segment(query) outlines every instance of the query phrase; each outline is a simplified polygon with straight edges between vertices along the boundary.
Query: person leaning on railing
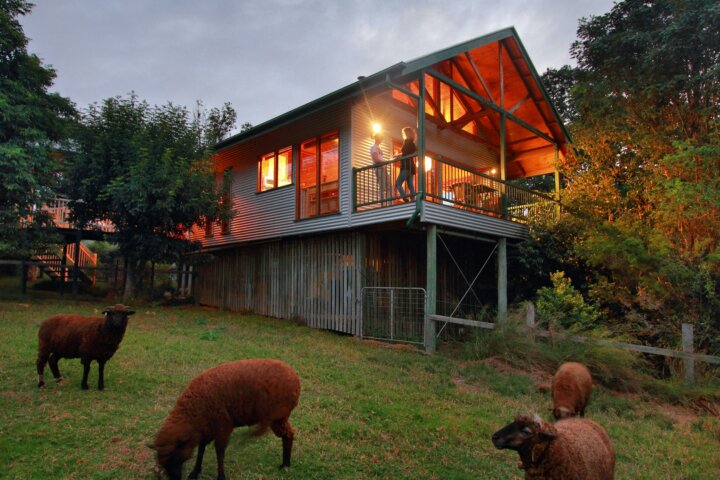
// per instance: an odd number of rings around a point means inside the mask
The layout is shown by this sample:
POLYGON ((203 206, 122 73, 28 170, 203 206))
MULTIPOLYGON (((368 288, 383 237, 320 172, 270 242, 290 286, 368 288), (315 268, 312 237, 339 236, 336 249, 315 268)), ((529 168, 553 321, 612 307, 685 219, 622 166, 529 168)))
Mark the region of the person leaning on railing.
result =
POLYGON ((412 155, 417 152, 417 148, 415 144, 415 132, 412 127, 406 127, 402 129, 403 140, 403 144, 401 148, 401 152, 400 171, 395 183, 396 188, 402 198, 403 202, 414 201, 416 193, 414 187, 414 176, 416 172, 415 159, 412 155), (411 198, 409 200, 403 188, 403 183, 406 183, 410 193, 411 198))
MULTIPOLYGON (((390 196, 390 180, 385 165, 379 165, 374 168, 377 181, 380 200, 381 200, 384 207, 387 203, 387 200, 390 196)), ((382 150, 380 146, 383 139, 382 133, 377 132, 374 136, 375 143, 370 147, 370 155, 374 164, 381 164, 384 162, 382 150)))

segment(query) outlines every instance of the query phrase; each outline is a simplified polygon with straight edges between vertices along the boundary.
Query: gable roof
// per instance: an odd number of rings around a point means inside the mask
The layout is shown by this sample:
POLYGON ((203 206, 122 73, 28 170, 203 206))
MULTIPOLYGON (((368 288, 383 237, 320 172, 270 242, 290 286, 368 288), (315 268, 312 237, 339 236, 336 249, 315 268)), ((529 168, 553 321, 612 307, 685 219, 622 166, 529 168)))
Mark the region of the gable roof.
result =
MULTIPOLYGON (((518 132, 527 132, 527 126, 545 134, 560 146, 562 151, 570 141, 570 137, 548 95, 514 27, 508 27, 406 62, 401 62, 366 77, 358 77, 358 81, 228 138, 218 143, 215 148, 219 150, 255 137, 296 120, 325 107, 353 97, 376 87, 386 85, 388 79, 400 81, 404 78, 409 78, 421 71, 451 62, 458 70, 466 70, 466 83, 475 83, 478 91, 483 87, 489 97, 494 97, 491 93, 492 85, 499 85, 498 61, 501 57, 507 71, 503 73, 505 88, 505 98, 514 97, 507 92, 510 87, 516 90, 512 105, 505 106, 505 110, 515 108, 518 112, 509 116, 521 123, 516 125, 518 132), (498 48, 497 53, 493 54, 494 45, 501 45, 505 48, 498 48)), ((539 150, 538 146, 527 144, 527 152, 539 150)), ((517 132, 515 141, 519 144, 528 140, 522 140, 517 132)), ((513 138, 513 132, 508 130, 508 138, 513 138)))

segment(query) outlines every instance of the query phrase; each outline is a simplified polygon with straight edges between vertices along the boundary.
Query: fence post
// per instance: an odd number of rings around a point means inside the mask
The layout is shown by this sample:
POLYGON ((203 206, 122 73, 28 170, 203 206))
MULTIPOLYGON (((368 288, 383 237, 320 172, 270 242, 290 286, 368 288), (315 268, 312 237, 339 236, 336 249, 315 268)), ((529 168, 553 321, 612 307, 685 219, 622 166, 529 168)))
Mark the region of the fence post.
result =
POLYGON ((394 330, 395 310, 394 308, 395 304, 394 294, 395 290, 393 289, 392 289, 390 291, 390 339, 393 340, 394 338, 394 330))
MULTIPOLYGON (((694 340, 693 324, 683 323, 682 326, 682 342, 683 352, 690 353, 694 352, 693 344, 694 340)), ((694 383, 694 367, 695 361, 692 359, 683 359, 684 375, 684 380, 686 384, 690 385, 694 383)))
POLYGON ((21 276, 21 293, 25 295, 27 288, 27 280, 28 268, 27 264, 24 259, 21 262, 20 274, 21 276))
POLYGON ((432 224, 428 226, 426 234, 426 287, 425 304, 424 327, 424 342, 425 352, 430 354, 435 352, 437 344, 436 329, 435 321, 430 320, 429 315, 436 313, 437 288, 437 225, 432 224))
POLYGON ((526 303, 526 325, 528 332, 530 340, 534 342, 535 318, 535 305, 531 302, 526 303))

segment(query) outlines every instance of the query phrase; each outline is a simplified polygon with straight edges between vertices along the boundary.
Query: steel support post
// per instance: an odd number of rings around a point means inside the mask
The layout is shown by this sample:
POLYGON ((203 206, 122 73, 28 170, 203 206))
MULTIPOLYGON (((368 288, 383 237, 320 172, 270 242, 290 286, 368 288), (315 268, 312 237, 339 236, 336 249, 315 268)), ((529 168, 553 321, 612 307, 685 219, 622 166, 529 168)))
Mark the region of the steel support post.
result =
POLYGON ((430 320, 429 315, 436 314, 437 286, 437 225, 433 224, 428 226, 427 231, 427 246, 426 299, 425 325, 424 332, 424 344, 426 353, 433 353, 436 349, 436 325, 434 321, 430 320))
POLYGON ((500 322, 504 321, 507 317, 507 310, 508 306, 507 299, 507 239, 503 237, 498 240, 497 259, 497 289, 498 293, 497 310, 497 321, 500 322))

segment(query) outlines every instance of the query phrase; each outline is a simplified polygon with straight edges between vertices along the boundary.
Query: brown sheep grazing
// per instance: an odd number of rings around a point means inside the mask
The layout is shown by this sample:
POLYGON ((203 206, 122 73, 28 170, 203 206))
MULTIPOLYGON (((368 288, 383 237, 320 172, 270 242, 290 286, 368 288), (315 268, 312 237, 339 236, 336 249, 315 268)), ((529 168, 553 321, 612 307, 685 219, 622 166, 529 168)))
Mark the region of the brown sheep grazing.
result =
POLYGON ((62 379, 57 362, 62 358, 80 358, 84 368, 83 376, 81 384, 82 389, 88 389, 88 378, 91 361, 96 360, 99 366, 98 390, 104 390, 104 365, 116 352, 124 336, 129 316, 136 312, 123 305, 118 304, 112 307, 106 307, 103 311, 104 317, 93 317, 65 314, 56 315, 43 321, 39 330, 39 343, 37 365, 37 371, 39 378, 38 387, 44 387, 44 366, 48 361, 55 380, 59 383, 62 379))
POLYGON ((575 418, 560 420, 554 425, 549 424, 536 415, 523 414, 516 417, 513 422, 493 434, 492 441, 496 448, 517 450, 520 457, 520 468, 525 470, 525 480, 610 480, 614 478, 615 454, 610 438, 601 426, 590 420, 575 418))
POLYGON ((203 456, 206 446, 213 441, 217 458, 217 480, 224 480, 224 453, 234 427, 258 425, 253 435, 259 436, 271 429, 277 437, 282 438, 283 456, 281 468, 290 466, 294 432, 288 420, 299 399, 300 391, 300 378, 290 366, 278 360, 266 359, 251 359, 231 362, 206 370, 193 379, 178 399, 175 406, 162 425, 151 447, 156 450, 158 464, 164 468, 171 480, 180 480, 182 473, 182 464, 192 456, 194 448, 199 445, 196 463, 188 478, 197 479, 201 471, 203 456))
POLYGON ((592 377, 587 367, 581 363, 573 362, 566 362, 561 365, 553 377, 552 382, 553 416, 557 419, 567 418, 578 414, 583 417, 592 392, 592 377))

